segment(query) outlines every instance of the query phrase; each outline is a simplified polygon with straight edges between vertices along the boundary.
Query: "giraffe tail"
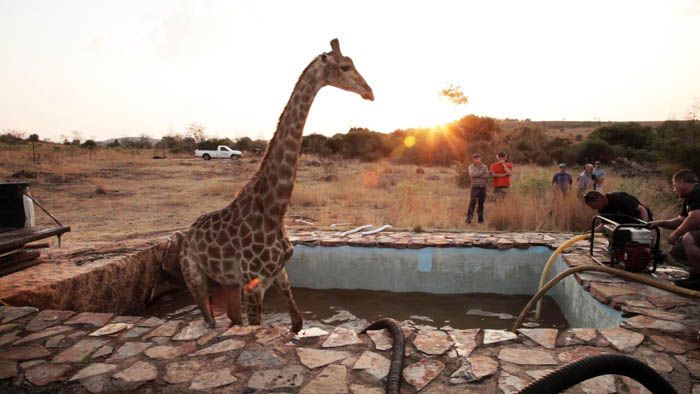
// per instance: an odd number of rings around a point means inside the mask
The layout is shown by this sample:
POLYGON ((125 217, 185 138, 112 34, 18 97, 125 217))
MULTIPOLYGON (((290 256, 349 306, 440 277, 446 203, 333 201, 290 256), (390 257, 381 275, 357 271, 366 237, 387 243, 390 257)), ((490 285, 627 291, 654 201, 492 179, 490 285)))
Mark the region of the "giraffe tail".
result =
POLYGON ((390 318, 383 318, 372 323, 361 332, 365 333, 370 330, 388 329, 393 340, 392 352, 392 356, 389 373, 387 378, 386 391, 387 394, 398 394, 400 390, 405 350, 405 338, 402 330, 396 321, 390 318))

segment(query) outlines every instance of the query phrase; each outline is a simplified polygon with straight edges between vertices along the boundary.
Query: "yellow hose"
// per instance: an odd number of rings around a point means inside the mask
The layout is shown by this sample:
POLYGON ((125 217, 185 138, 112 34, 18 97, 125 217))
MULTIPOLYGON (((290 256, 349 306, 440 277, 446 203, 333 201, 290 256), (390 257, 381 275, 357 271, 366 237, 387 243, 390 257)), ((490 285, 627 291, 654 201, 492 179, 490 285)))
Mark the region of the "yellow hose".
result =
POLYGON ((653 279, 648 276, 632 273, 626 271, 605 266, 591 265, 583 265, 571 268, 559 274, 551 280, 535 294, 529 302, 521 312, 512 330, 514 333, 519 328, 528 313, 534 304, 544 296, 546 292, 563 279, 568 276, 581 271, 595 271, 607 273, 619 276, 629 280, 635 281, 677 294, 688 297, 700 298, 700 291, 692 290, 677 286, 668 282, 653 279))
MULTIPOLYGON (((585 234, 579 235, 573 237, 565 242, 556 249, 551 255, 545 265, 542 272, 539 284, 538 290, 542 288, 545 284, 547 277, 552 265, 558 256, 567 248, 574 243, 583 240, 590 239, 590 233, 585 234)), ((541 300, 537 302, 535 315, 535 319, 539 320, 541 315, 542 302, 541 300)))

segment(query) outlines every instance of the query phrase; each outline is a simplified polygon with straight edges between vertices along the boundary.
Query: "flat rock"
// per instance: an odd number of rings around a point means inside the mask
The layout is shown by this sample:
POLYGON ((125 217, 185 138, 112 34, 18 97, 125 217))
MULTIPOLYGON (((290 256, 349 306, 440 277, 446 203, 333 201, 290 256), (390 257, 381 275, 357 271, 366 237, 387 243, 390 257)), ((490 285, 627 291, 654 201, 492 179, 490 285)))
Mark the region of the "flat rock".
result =
POLYGON ((157 378, 158 374, 157 368, 153 365, 147 362, 142 361, 138 361, 130 367, 114 375, 113 377, 127 382, 140 382, 153 380, 157 378))
POLYGON ((188 355, 190 357, 194 357, 225 352, 241 349, 241 348, 245 347, 245 341, 236 339, 227 339, 188 355))
POLYGON ((297 339, 317 337, 324 336, 329 334, 328 332, 320 328, 316 327, 310 327, 312 328, 304 329, 300 330, 295 336, 294 338, 297 339))
POLYGON ((0 336, 0 346, 7 345, 5 344, 16 342, 16 341, 22 339, 19 335, 21 331, 20 330, 16 330, 8 333, 3 334, 5 335, 0 336))
POLYGON ((76 325, 80 324, 89 325, 95 327, 102 327, 110 320, 113 315, 112 313, 103 313, 83 312, 78 314, 69 320, 64 323, 70 325, 76 325))
POLYGON ((97 358, 112 354, 113 350, 114 350, 113 346, 109 345, 103 345, 103 346, 97 349, 91 356, 92 359, 97 358))
POLYGON ((221 337, 234 336, 245 336, 254 333, 262 327, 257 325, 255 326, 234 326, 220 334, 221 337))
MULTIPOLYGON (((621 376, 621 379, 627 387, 629 394, 653 394, 648 390, 644 386, 633 379, 629 378, 625 376, 621 376)), ((697 394, 693 392, 692 394, 697 394)))
POLYGON ((476 338, 480 330, 481 329, 475 328, 477 329, 451 330, 449 333, 450 337, 454 343, 457 353, 458 357, 468 357, 477 346, 477 342, 476 338))
POLYGON ((553 349, 555 348, 558 331, 557 329, 545 328, 540 328, 530 329, 524 328, 522 329, 518 329, 518 332, 522 334, 541 346, 547 349, 553 349))
POLYGON ((403 377, 407 382, 413 386, 419 391, 427 385, 434 379, 439 376, 442 371, 444 370, 445 366, 442 362, 434 359, 423 359, 418 362, 410 365, 403 370, 403 377))
POLYGON ((179 346, 160 345, 148 348, 144 352, 146 356, 152 359, 169 360, 191 352, 196 349, 196 345, 193 343, 187 343, 179 346))
POLYGON ((265 346, 277 341, 284 341, 287 337, 292 335, 287 328, 279 326, 272 326, 268 327, 264 327, 257 330, 255 336, 258 343, 265 346))
POLYGON ((455 372, 451 376, 450 383, 455 384, 477 382, 487 377, 495 374, 498 370, 499 364, 497 360, 489 356, 472 356, 466 358, 463 362, 462 366, 455 372))
POLYGON ((350 387, 350 391, 354 394, 384 394, 385 392, 384 390, 377 387, 368 387, 357 384, 351 384, 350 387))
POLYGON ((362 342, 354 331, 349 329, 338 327, 331 333, 327 339, 323 342, 322 347, 326 348, 333 347, 338 347, 359 344, 363 343, 362 342))
POLYGON ((54 310, 41 310, 25 327, 26 330, 34 332, 39 331, 52 326, 58 325, 75 314, 76 313, 72 311, 54 310))
POLYGON ((89 357, 92 352, 106 343, 106 340, 98 338, 87 338, 81 340, 71 347, 63 351, 53 358, 53 362, 57 363, 64 362, 81 362, 89 357))
POLYGON ((672 364, 665 358, 669 356, 663 354, 654 352, 650 350, 642 350, 640 356, 641 360, 654 369, 660 372, 670 373, 673 369, 672 364))
POLYGON ((101 375, 106 373, 111 372, 118 368, 117 365, 102 363, 93 363, 82 369, 71 378, 70 381, 85 379, 94 376, 101 375))
POLYGON ((43 386, 52 382, 56 382, 65 380, 64 376, 72 367, 68 364, 44 363, 25 371, 25 378, 34 385, 39 386, 43 386))
POLYGON ((121 338, 125 339, 138 338, 151 331, 151 328, 147 327, 133 327, 124 333, 121 337, 121 338))
POLYGON ((110 362, 118 360, 126 359, 137 355, 143 352, 147 349, 153 345, 153 342, 127 342, 120 347, 109 359, 110 362))
POLYGON ((357 320, 357 317, 351 313, 345 310, 340 310, 333 316, 329 318, 325 319, 322 320, 323 323, 328 324, 344 322, 352 320, 357 320))
POLYGON ((644 315, 663 320, 674 321, 680 321, 689 317, 685 314, 674 313, 662 310, 655 308, 645 308, 626 305, 622 307, 622 311, 624 316, 635 315, 644 315))
POLYGON ((186 326, 176 335, 171 338, 177 341, 194 340, 199 338, 206 334, 211 330, 207 324, 202 320, 196 320, 191 322, 186 326))
POLYGON ((693 350, 698 348, 698 343, 692 342, 679 338, 672 337, 663 335, 650 335, 651 341, 671 352, 677 354, 682 354, 688 351, 693 350))
POLYGON ((585 342, 590 342, 594 340, 597 336, 597 330, 592 328, 574 328, 569 331, 573 332, 574 336, 578 339, 585 342))
POLYGON ((270 390, 282 388, 297 388, 302 385, 304 378, 304 368, 299 365, 293 365, 280 369, 274 369, 254 372, 248 382, 248 388, 256 390, 270 390))
POLYGON ((354 370, 362 370, 365 376, 367 376, 372 382, 378 382, 389 374, 390 360, 380 354, 369 351, 364 351, 356 362, 353 367, 354 370))
POLYGON ((153 327, 160 326, 166 323, 166 320, 161 319, 156 317, 150 317, 137 323, 137 326, 142 327, 153 327))
POLYGON ((677 360, 681 362, 687 369, 692 377, 696 379, 700 379, 700 355, 696 353, 690 353, 687 355, 678 355, 674 356, 677 360))
POLYGON ((695 332, 689 327, 677 322, 657 319, 649 316, 641 315, 640 315, 627 319, 623 322, 623 326, 640 330, 651 330, 674 335, 691 337, 698 334, 695 332))
POLYGON ((0 316, 2 319, 1 323, 4 324, 29 315, 38 312, 38 309, 34 307, 14 307, 2 306, 0 310, 0 316))
POLYGON ((341 365, 329 365, 322 371, 308 384, 298 393, 303 394, 341 394, 348 393, 347 380, 347 370, 345 366, 341 365))
POLYGON ((191 381, 199 370, 205 363, 195 360, 191 360, 189 361, 175 362, 171 363, 166 366, 166 373, 163 378, 167 383, 174 384, 178 384, 191 381))
POLYGON ((695 303, 694 299, 668 294, 670 295, 646 296, 647 300, 654 304, 655 306, 663 309, 668 308, 674 307, 682 305, 691 305, 695 303))
POLYGON ((498 358, 503 361, 507 361, 521 365, 555 365, 558 363, 550 352, 533 349, 502 348, 498 354, 498 358))
POLYGON ((192 390, 207 390, 228 385, 237 381, 238 380, 231 372, 230 368, 223 368, 213 371, 200 373, 193 379, 189 389, 192 390))
POLYGON ((644 339, 644 335, 618 327, 603 329, 599 331, 610 343, 617 350, 625 352, 632 352, 644 339))
POLYGON ((13 361, 0 361, 0 379, 5 379, 14 377, 18 375, 17 362, 13 361))
POLYGON ((295 348, 296 352, 302 364, 308 368, 313 369, 330 364, 336 361, 342 360, 352 355, 352 353, 350 352, 327 350, 314 349, 310 348, 295 348))
POLYGON ((13 345, 14 346, 33 341, 39 339, 45 338, 72 330, 71 327, 59 325, 60 326, 55 326, 47 328, 43 330, 29 335, 14 342, 13 345))
POLYGON ((483 344, 486 345, 508 341, 512 340, 517 339, 517 334, 509 331, 504 330, 484 329, 484 333, 483 344))
POLYGON ((413 342, 415 347, 420 351, 426 354, 433 355, 441 355, 451 348, 453 344, 445 332, 436 330, 428 331, 420 330, 413 342))
POLYGON ((626 285, 618 284, 610 284, 594 282, 590 284, 589 289, 590 293, 593 297, 606 304, 610 303, 614 297, 631 294, 637 294, 638 290, 626 285))
POLYGON ((250 368, 261 369, 267 369, 280 367, 284 364, 280 358, 276 354, 271 351, 253 351, 243 350, 236 360, 236 365, 250 368))
POLYGON ((538 380, 542 378, 552 372, 556 370, 554 369, 544 369, 540 370, 531 370, 525 371, 526 374, 536 380, 538 380))
POLYGON ((560 353, 558 356, 559 361, 563 363, 570 363, 586 357, 594 356, 609 353, 601 348, 593 347, 588 347, 584 346, 582 347, 577 347, 571 350, 564 352, 560 353))
POLYGON ((19 361, 36 359, 45 357, 51 354, 47 349, 42 346, 34 344, 18 347, 14 347, 7 349, 3 349, 0 353, 0 360, 10 360, 19 361))
POLYGON ((617 393, 614 376, 612 375, 603 375, 585 381, 580 384, 581 389, 584 393, 589 394, 610 394, 617 393))
POLYGON ((101 328, 89 334, 89 336, 103 336, 112 335, 120 332, 126 329, 131 328, 132 325, 125 323, 113 323, 104 326, 101 328))
POLYGON ((22 370, 27 370, 37 365, 42 364, 47 362, 48 361, 41 359, 37 359, 39 360, 33 360, 27 361, 20 363, 20 366, 22 370))
POLYGON ((124 323, 132 325, 134 325, 138 323, 143 320, 143 317, 139 316, 116 316, 110 321, 113 323, 124 323))
POLYGON ((505 394, 513 394, 517 393, 523 389, 528 385, 527 381, 517 376, 504 372, 502 372, 499 377, 498 382, 498 388, 505 394))
POLYGON ((148 339, 152 337, 170 337, 174 335, 177 331, 182 321, 177 320, 173 320, 165 323, 149 332, 149 333, 143 336, 143 339, 148 339))
POLYGON ((391 349, 393 344, 393 340, 389 333, 385 328, 381 330, 369 330, 366 332, 367 334, 373 342, 376 350, 386 350, 391 349))

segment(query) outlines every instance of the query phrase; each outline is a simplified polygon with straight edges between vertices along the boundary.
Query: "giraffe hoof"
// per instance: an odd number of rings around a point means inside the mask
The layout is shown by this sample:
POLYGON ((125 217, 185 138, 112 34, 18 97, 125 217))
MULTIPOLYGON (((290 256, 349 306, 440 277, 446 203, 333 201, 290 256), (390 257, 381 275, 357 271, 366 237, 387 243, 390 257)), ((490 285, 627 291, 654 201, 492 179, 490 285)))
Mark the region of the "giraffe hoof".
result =
POLYGON ((299 320, 292 323, 291 331, 295 333, 297 333, 302 329, 303 325, 303 320, 299 320))

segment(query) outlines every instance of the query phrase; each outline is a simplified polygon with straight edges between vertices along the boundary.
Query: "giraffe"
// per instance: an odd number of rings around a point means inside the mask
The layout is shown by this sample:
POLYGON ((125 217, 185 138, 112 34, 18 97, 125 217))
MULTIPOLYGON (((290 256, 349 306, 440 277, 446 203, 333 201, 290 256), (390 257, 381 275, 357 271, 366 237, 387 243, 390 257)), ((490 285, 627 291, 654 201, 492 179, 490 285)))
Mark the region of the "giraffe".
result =
POLYGON ((293 252, 293 247, 287 236, 283 221, 293 190, 305 121, 317 92, 323 87, 328 85, 359 94, 363 99, 374 100, 372 89, 355 68, 352 60, 341 53, 338 40, 332 39, 330 52, 320 54, 303 71, 279 119, 276 131, 256 172, 229 205, 222 209, 200 216, 180 238, 180 266, 186 283, 205 320, 211 327, 215 327, 207 283, 212 280, 222 286, 226 295, 227 313, 232 325, 242 325, 242 296, 244 292, 248 324, 259 325, 261 320, 263 296, 269 287, 274 286, 287 301, 292 324, 292 331, 297 332, 302 328, 303 320, 294 300, 285 267, 293 252), (259 285, 249 291, 244 284, 262 278, 259 285))

